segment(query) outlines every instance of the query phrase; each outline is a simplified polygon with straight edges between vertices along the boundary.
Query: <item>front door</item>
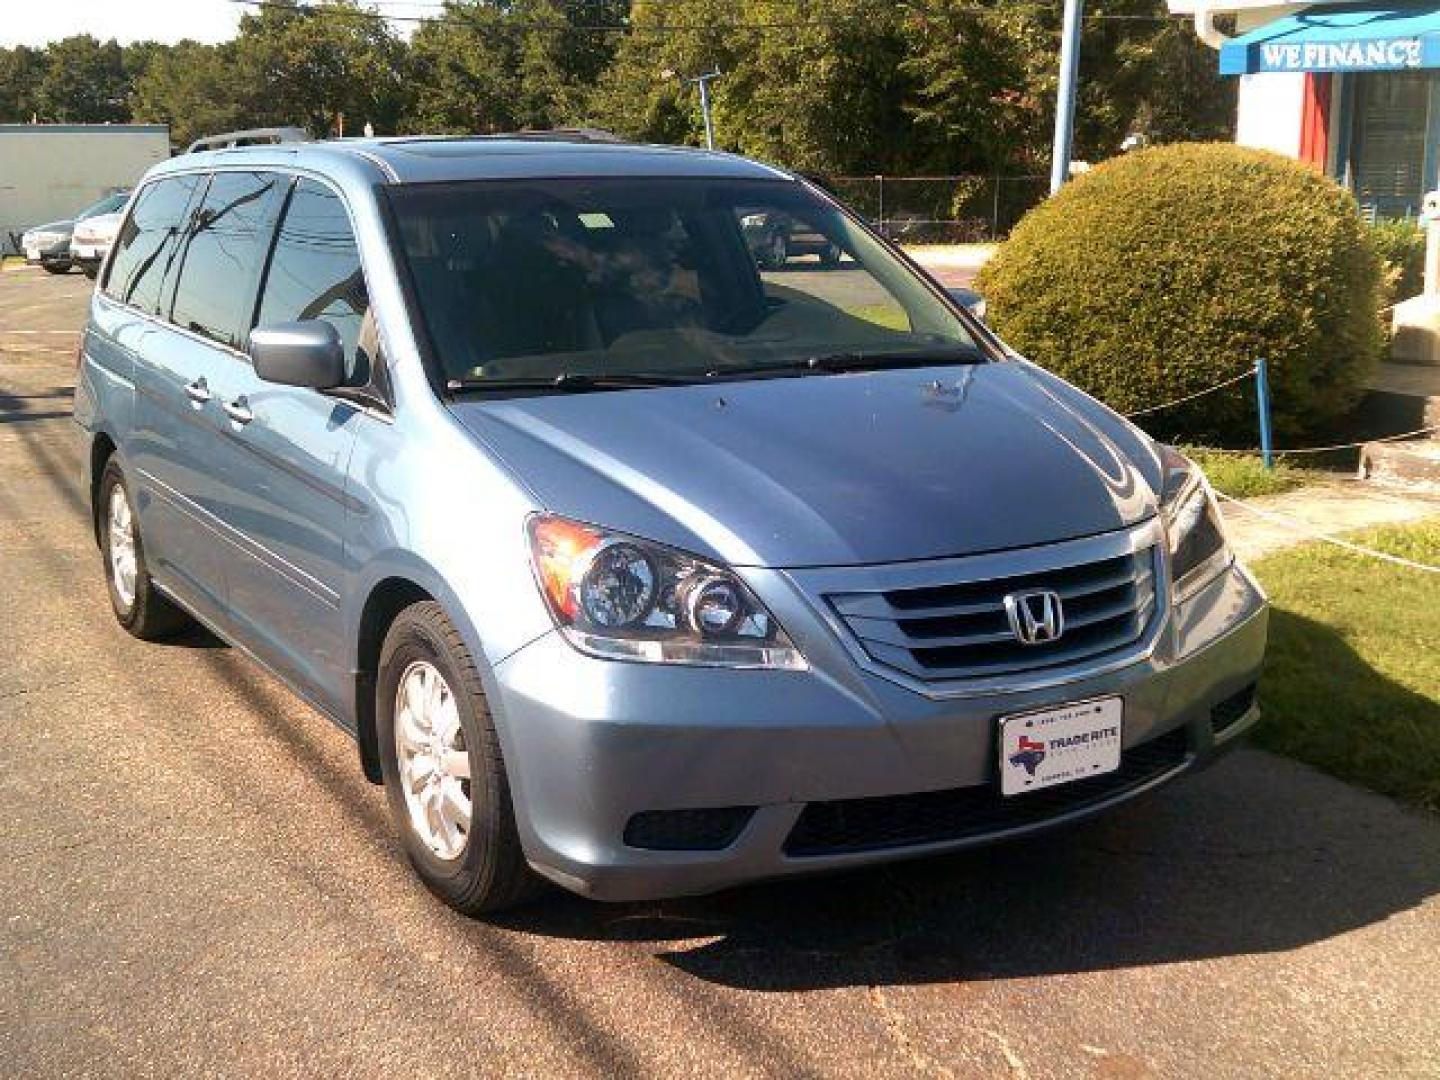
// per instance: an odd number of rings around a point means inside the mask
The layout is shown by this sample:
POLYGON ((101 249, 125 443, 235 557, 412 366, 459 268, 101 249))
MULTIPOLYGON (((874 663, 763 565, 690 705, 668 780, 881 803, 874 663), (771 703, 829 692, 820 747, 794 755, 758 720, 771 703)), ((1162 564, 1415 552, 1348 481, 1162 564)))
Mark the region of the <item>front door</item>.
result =
MULTIPOLYGON (((262 382, 248 363, 238 365, 220 387, 227 416, 229 453, 222 481, 229 520, 246 541, 247 553, 229 566, 230 608, 246 639, 270 663, 299 682, 323 708, 339 705, 346 672, 341 599, 346 531, 354 516, 346 490, 347 468, 358 428, 376 421, 362 398, 262 382)), ((260 325, 317 319, 333 323, 345 345, 348 369, 358 390, 369 382, 369 351, 358 346, 369 305, 353 231, 343 201, 330 187, 308 179, 299 179, 290 191, 261 286, 255 321, 260 325)))

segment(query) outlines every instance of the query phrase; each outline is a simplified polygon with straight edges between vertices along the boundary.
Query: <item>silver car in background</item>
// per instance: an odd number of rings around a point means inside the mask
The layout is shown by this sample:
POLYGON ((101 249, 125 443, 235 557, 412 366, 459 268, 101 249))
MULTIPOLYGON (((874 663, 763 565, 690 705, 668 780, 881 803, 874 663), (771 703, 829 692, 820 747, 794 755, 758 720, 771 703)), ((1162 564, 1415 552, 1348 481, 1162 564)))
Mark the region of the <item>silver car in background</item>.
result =
POLYGON ((21 251, 28 265, 37 265, 54 274, 67 274, 72 266, 70 245, 74 224, 74 220, 63 220, 33 227, 22 234, 19 242, 21 251))
POLYGON ((64 274, 78 264, 90 278, 94 278, 116 234, 129 193, 128 189, 112 193, 80 211, 76 218, 33 227, 20 236, 20 249, 28 264, 40 266, 51 273, 64 274))
POLYGON ((425 884, 454 908, 476 914, 518 903, 546 879, 593 898, 628 899, 701 892, 756 879, 850 867, 1015 839, 1103 811, 1198 768, 1254 724, 1267 601, 1228 547, 1213 496, 1199 468, 1093 399, 1018 355, 860 220, 799 177, 728 154, 556 136, 358 140, 189 152, 151 170, 130 204, 90 309, 74 409, 113 614, 139 638, 171 636, 197 620, 257 660, 356 739, 365 775, 383 785, 410 860, 425 884), (759 267, 744 223, 758 214, 833 246, 831 263, 759 267))
POLYGON ((117 235, 123 216, 123 210, 129 198, 129 190, 124 190, 110 195, 83 211, 75 220, 70 242, 70 256, 72 264, 80 267, 87 277, 95 278, 117 235))

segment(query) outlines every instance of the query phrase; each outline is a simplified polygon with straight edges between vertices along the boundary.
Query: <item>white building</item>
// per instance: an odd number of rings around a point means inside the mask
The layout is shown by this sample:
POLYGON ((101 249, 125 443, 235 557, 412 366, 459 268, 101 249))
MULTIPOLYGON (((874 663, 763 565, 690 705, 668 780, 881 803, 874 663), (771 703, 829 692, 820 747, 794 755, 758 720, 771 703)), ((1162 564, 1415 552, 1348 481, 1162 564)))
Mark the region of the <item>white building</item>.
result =
POLYGON ((90 125, 54 124, 0 124, 0 253, 15 251, 13 238, 31 226, 72 218, 77 211, 116 191, 133 187, 149 166, 170 157, 169 128, 164 125, 136 124, 90 125))
POLYGON ((1265 0, 1168 0, 1172 13, 1190 15, 1201 38, 1217 49, 1220 72, 1240 78, 1236 142, 1272 150, 1313 164, 1349 187, 1366 210, 1381 216, 1406 217, 1418 214, 1423 194, 1440 185, 1440 2, 1384 4, 1318 2, 1284 3, 1265 0), (1216 29, 1215 17, 1235 16, 1233 38, 1216 29))

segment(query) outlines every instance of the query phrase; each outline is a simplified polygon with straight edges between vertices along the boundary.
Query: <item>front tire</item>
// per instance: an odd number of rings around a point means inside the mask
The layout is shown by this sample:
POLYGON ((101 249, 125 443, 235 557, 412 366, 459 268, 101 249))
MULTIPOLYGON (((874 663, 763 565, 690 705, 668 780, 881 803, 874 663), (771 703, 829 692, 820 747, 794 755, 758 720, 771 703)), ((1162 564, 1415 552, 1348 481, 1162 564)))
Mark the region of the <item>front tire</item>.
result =
POLYGON ((99 264, 86 264, 81 267, 84 274, 88 279, 93 280, 98 279, 99 268, 99 264))
POLYGON ((149 574, 135 510, 122 470, 112 456, 105 465, 98 492, 97 518, 109 597, 117 620, 131 635, 144 640, 158 640, 174 636, 191 625, 189 617, 159 592, 149 574))
POLYGON ((47 262, 41 264, 43 269, 50 274, 61 275, 67 274, 71 268, 71 263, 63 263, 47 262))
POLYGON ((382 646, 377 683, 376 732, 388 801, 412 865, 424 884, 450 907, 472 916, 516 906, 535 895, 543 885, 527 864, 521 848, 503 756, 476 667, 467 647, 439 604, 425 600, 406 609, 394 620, 382 646))

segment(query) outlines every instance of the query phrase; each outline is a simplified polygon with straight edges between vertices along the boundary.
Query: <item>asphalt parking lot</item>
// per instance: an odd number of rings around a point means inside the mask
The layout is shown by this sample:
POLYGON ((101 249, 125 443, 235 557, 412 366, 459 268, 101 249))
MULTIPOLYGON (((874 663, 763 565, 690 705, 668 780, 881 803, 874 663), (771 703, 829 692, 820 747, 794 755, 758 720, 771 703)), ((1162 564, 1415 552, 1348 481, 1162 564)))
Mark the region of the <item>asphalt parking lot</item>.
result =
POLYGON ((350 742, 234 651, 201 634, 162 647, 133 641, 111 619, 85 515, 68 415, 76 344, 90 283, 12 268, 0 272, 0 1033, 0 1073, 18 1076, 177 1074, 776 1076, 1440 1076, 1440 822, 1259 751, 1240 751, 1205 773, 1083 828, 1009 848, 819 880, 757 886, 702 899, 607 907, 559 895, 489 926, 457 916, 422 891, 406 866, 379 791, 362 780, 350 742))

